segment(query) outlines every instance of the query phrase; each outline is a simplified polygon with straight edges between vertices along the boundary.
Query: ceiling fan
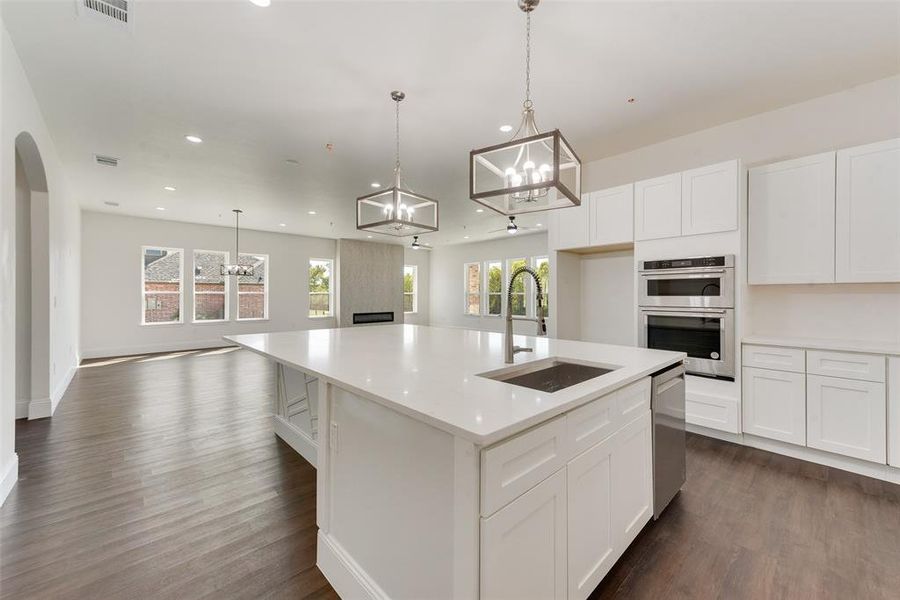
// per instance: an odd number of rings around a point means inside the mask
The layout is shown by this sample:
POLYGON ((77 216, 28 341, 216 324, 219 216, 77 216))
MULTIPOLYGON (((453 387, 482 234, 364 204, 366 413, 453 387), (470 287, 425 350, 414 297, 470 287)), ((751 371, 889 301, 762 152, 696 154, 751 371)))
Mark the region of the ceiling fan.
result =
POLYGON ((434 248, 430 244, 424 243, 420 243, 418 240, 419 236, 413 236, 413 240, 410 246, 413 250, 421 250, 419 249, 427 250, 431 250, 434 248))
POLYGON ((489 231, 488 233, 495 233, 504 231, 511 235, 519 232, 520 231, 528 231, 539 230, 539 227, 520 226, 515 223, 515 216, 509 216, 509 221, 505 228, 497 229, 489 231))

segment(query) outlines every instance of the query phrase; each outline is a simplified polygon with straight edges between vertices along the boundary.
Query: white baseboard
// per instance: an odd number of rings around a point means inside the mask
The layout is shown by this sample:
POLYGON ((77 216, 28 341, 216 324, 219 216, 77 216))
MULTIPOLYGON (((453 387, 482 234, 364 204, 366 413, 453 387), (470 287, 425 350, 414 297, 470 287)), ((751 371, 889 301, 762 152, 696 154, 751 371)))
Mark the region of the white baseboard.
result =
POLYGON ((165 342, 127 346, 107 347, 83 349, 80 356, 84 359, 107 358, 165 352, 172 352, 216 348, 235 345, 221 338, 215 339, 190 341, 182 342, 165 342))
POLYGON ((317 541, 317 566, 324 575, 340 598, 351 599, 388 600, 388 596, 343 549, 340 544, 319 529, 317 541))
POLYGON ((72 365, 68 370, 65 376, 57 385, 49 398, 40 398, 27 401, 25 413, 20 417, 20 405, 22 401, 17 402, 17 418, 22 418, 26 417, 30 420, 51 417, 54 413, 69 386, 77 371, 77 366, 72 365))
POLYGON ((313 467, 317 467, 317 455, 318 445, 309 435, 293 426, 289 422, 279 415, 273 415, 273 427, 275 434, 289 445, 309 462, 313 467))
POLYGON ((20 419, 27 418, 29 413, 29 408, 30 400, 26 399, 17 399, 16 404, 15 415, 15 419, 20 419))
POLYGON ((41 398, 39 399, 32 399, 28 405, 28 419, 30 420, 51 417, 54 409, 55 408, 50 398, 41 398))
POLYGON ((900 484, 900 469, 884 464, 878 464, 805 447, 746 434, 733 434, 689 424, 686 428, 690 432, 737 444, 755 448, 826 466, 843 470, 885 481, 900 484))
POLYGON ((2 506, 16 482, 18 478, 18 457, 16 453, 13 453, 12 458, 3 473, 2 478, 0 478, 0 506, 2 506))

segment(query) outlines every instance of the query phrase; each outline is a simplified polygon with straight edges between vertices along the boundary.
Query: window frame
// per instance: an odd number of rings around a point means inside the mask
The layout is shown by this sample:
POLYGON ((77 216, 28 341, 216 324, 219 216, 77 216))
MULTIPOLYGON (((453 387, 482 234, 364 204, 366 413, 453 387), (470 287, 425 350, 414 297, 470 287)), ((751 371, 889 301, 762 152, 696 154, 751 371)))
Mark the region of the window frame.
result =
POLYGON ((325 319, 334 317, 334 259, 309 257, 308 261, 307 276, 307 319, 325 319), (312 292, 309 288, 309 269, 314 261, 327 263, 329 272, 328 301, 328 312, 324 315, 309 315, 311 309, 310 300, 312 292))
POLYGON ((479 317, 483 316, 483 303, 484 301, 482 287, 482 264, 479 262, 466 262, 463 266, 464 294, 463 295, 463 312, 464 316, 473 317, 479 317), (475 265, 479 270, 477 279, 478 283, 478 313, 473 313, 469 312, 469 295, 473 295, 469 290, 468 284, 469 282, 469 267, 475 265))
POLYGON ((224 256, 224 266, 230 263, 230 252, 217 250, 192 249, 192 269, 191 273, 192 285, 192 324, 217 324, 230 322, 230 281, 231 277, 227 275, 223 275, 224 283, 224 318, 212 320, 198 320, 196 316, 196 310, 197 304, 196 300, 198 295, 218 295, 220 292, 197 292, 196 287, 196 253, 217 254, 224 256))
MULTIPOLYGON (((533 317, 532 311, 534 309, 530 306, 534 303, 527 301, 533 285, 531 278, 526 276, 522 279, 523 283, 522 301, 525 309, 524 313, 520 315, 511 315, 514 317, 533 317)), ((528 256, 506 258, 505 265, 507 274, 507 278, 511 277, 513 272, 512 263, 522 261, 527 267, 531 264, 528 256)), ((507 289, 507 294, 519 294, 507 289)), ((507 287, 510 282, 506 282, 507 287)))
MULTIPOLYGON (((184 249, 171 247, 148 245, 142 245, 140 256, 140 287, 141 309, 140 326, 184 325, 184 249), (152 322, 146 322, 146 295, 147 297, 145 275, 146 267, 144 263, 145 258, 145 254, 148 249, 161 250, 168 252, 179 252, 179 290, 177 293, 179 297, 179 319, 174 321, 152 322)), ((177 292, 155 292, 155 295, 165 294, 170 295, 177 292)))
POLYGON ((270 270, 271 267, 269 255, 264 253, 240 252, 236 259, 239 265, 241 257, 251 256, 252 257, 263 257, 265 264, 264 286, 263 297, 263 317, 246 317, 242 318, 240 315, 240 299, 241 295, 260 295, 259 293, 253 292, 240 292, 240 281, 235 280, 236 295, 236 308, 235 321, 245 322, 252 321, 265 321, 269 320, 269 292, 270 270))
POLYGON ((403 292, 404 300, 404 314, 418 314, 418 270, 417 265, 406 265, 405 263, 403 272, 404 282, 404 287, 403 292), (406 270, 408 269, 412 269, 413 277, 413 292, 405 292, 405 284, 406 270), (407 312, 405 309, 406 304, 405 300, 406 295, 412 295, 412 310, 407 312))
POLYGON ((504 263, 503 259, 493 259, 484 262, 484 271, 483 275, 484 279, 484 293, 485 303, 483 316, 487 317, 498 318, 503 317, 506 309, 504 302, 504 293, 506 286, 504 263), (491 265, 499 265, 500 273, 500 292, 491 292, 489 283, 490 271, 491 265), (490 313, 490 299, 492 295, 500 295, 500 309, 499 313, 495 314, 490 313))
MULTIPOLYGON (((547 289, 542 289, 545 307, 549 307, 550 297, 549 288, 550 284, 550 280, 552 277, 552 269, 550 269, 550 264, 549 255, 541 255, 537 256, 531 257, 531 267, 537 274, 538 270, 538 261, 546 261, 548 265, 548 276, 547 289)), ((530 316, 537 317, 537 306, 535 305, 530 316)), ((549 310, 547 310, 544 315, 545 320, 549 319, 549 310)), ((536 289, 532 295, 536 297, 536 289)))

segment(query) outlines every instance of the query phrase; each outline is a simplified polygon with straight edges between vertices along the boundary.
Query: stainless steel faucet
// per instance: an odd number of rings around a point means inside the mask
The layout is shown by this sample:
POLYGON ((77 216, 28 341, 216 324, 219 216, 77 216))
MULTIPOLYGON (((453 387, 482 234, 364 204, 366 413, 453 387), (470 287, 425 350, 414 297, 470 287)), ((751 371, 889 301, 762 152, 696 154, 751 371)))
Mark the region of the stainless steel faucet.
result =
POLYGON ((514 346, 513 341, 513 321, 531 321, 537 323, 537 336, 546 335, 546 326, 542 301, 543 296, 541 284, 538 276, 534 270, 526 266, 517 269, 512 273, 508 286, 505 343, 505 361, 508 365, 513 363, 515 354, 521 352, 532 352, 533 348, 514 346), (523 273, 527 273, 531 275, 535 282, 537 293, 537 318, 513 317, 512 312, 512 291, 515 280, 523 273))

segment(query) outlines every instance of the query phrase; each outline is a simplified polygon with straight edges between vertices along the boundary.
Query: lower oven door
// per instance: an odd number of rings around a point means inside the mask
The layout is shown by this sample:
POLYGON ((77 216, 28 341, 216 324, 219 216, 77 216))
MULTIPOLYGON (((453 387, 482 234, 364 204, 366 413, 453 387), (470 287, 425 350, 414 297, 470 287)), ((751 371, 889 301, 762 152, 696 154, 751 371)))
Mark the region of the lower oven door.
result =
POLYGON ((688 373, 734 380, 735 373, 734 309, 687 309, 673 310, 653 308, 640 308, 639 322, 640 345, 647 348, 683 352, 687 354, 685 366, 688 373))

